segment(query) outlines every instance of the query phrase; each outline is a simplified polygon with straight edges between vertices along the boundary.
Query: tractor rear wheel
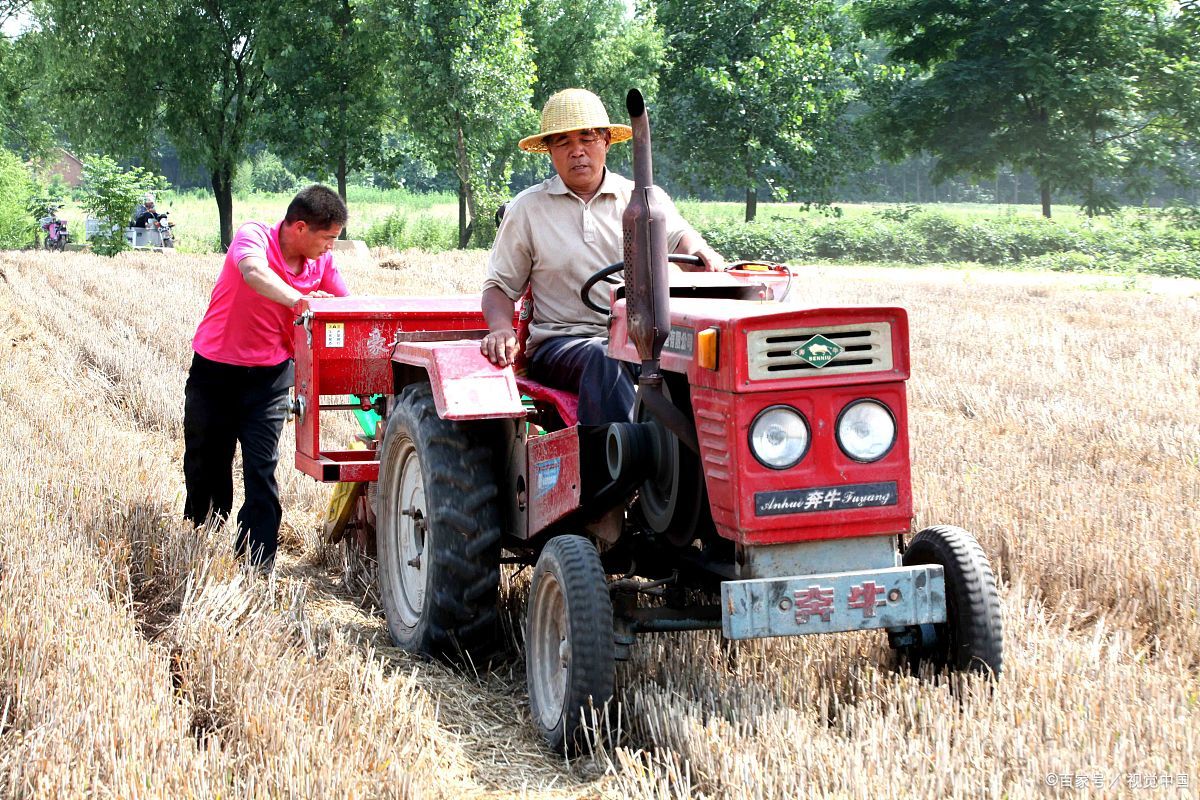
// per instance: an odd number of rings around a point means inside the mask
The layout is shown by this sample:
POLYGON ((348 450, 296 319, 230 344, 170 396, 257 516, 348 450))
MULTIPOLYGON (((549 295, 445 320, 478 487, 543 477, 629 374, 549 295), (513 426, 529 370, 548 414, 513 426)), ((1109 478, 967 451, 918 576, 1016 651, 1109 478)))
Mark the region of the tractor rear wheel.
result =
POLYGON ((395 399, 380 451, 380 468, 376 518, 376 540, 380 594, 392 640, 402 649, 435 657, 480 662, 493 652, 497 639, 501 518, 486 428, 477 423, 458 423, 439 419, 429 383, 409 384, 395 399))
POLYGON ((540 555, 531 581, 527 612, 526 657, 528 691, 533 722, 549 746, 559 752, 576 752, 583 743, 583 732, 590 717, 603 714, 605 705, 612 697, 615 674, 614 634, 612 605, 600 558, 594 543, 580 536, 565 535, 552 538, 540 555))
POLYGON ((934 636, 901 650, 901 655, 915 672, 926 663, 936 669, 949 668, 956 671, 980 673, 998 677, 1002 671, 1003 647, 999 597, 994 575, 983 549, 969 532, 955 526, 935 526, 923 530, 913 538, 902 556, 905 566, 926 564, 941 565, 944 571, 946 591, 947 622, 934 625, 934 636))

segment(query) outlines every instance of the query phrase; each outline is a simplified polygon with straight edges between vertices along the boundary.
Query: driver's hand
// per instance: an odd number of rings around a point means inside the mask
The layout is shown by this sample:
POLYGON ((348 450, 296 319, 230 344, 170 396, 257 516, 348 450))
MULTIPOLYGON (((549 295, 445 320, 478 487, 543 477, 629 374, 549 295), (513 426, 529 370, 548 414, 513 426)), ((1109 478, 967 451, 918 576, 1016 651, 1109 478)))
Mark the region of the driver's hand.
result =
POLYGON ((713 248, 705 246, 694 254, 699 257, 703 263, 702 271, 713 272, 723 271, 727 265, 725 259, 716 251, 713 248))
POLYGON ((482 354, 492 363, 498 367, 504 367, 514 364, 519 347, 519 343, 515 332, 511 327, 490 332, 482 339, 480 349, 482 354))

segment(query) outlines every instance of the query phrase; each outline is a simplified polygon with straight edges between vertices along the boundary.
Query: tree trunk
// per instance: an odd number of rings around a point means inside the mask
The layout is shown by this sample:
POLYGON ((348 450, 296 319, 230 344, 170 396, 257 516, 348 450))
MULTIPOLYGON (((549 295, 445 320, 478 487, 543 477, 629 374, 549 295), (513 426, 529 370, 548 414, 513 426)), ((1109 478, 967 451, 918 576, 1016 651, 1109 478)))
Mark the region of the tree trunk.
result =
POLYGON ((211 172, 211 183, 218 207, 220 238, 222 252, 227 251, 232 239, 232 168, 227 164, 211 172))
POLYGON ((458 218, 459 222, 458 231, 458 249, 465 249, 468 241, 466 190, 465 183, 460 180, 458 194, 458 207, 459 213, 458 218))
POLYGON ((752 222, 756 219, 757 197, 756 189, 751 187, 746 189, 746 197, 745 222, 752 222))
POLYGON ((1052 215, 1051 212, 1051 188, 1048 182, 1043 181, 1040 186, 1040 194, 1041 198, 1042 214, 1044 218, 1050 219, 1052 215))
MULTIPOLYGON (((347 161, 344 149, 339 155, 336 170, 336 176, 338 187, 338 193, 343 202, 347 202, 347 161)), ((348 224, 343 228, 339 238, 343 240, 348 239, 348 224)))
POLYGON ((468 157, 463 130, 460 125, 456 132, 456 152, 457 164, 456 171, 460 181, 459 192, 459 249, 465 249, 469 244, 475 222, 475 208, 470 161, 468 157))

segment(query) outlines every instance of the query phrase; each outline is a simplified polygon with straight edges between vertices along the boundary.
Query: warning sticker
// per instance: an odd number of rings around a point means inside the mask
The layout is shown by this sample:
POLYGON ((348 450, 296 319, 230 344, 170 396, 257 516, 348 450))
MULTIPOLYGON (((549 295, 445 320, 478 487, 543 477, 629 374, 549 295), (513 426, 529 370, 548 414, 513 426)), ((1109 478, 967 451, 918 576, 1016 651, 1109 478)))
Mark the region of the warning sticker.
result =
POLYGON ((343 348, 345 339, 344 328, 344 323, 327 323, 325 327, 325 346, 328 348, 343 348))

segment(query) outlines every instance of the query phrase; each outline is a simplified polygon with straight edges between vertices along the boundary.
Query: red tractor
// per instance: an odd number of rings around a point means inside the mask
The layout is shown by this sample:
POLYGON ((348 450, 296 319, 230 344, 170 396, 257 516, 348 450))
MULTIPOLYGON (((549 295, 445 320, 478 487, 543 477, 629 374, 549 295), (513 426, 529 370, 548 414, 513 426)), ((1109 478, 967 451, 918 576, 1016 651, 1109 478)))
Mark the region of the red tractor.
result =
POLYGON ((410 652, 483 664, 499 643, 497 598, 502 564, 532 565, 525 643, 532 721, 552 748, 573 749, 592 714, 612 697, 615 661, 627 657, 637 633, 717 629, 729 640, 881 628, 904 664, 999 675, 1002 665, 1002 632, 995 579, 983 550, 964 529, 938 525, 911 536, 912 504, 905 382, 910 374, 906 311, 887 307, 807 308, 775 301, 791 286, 787 268, 738 268, 719 274, 669 272, 663 224, 650 173, 649 122, 639 93, 627 98, 634 135, 635 194, 624 217, 625 261, 589 279, 581 295, 623 265, 627 284, 610 286, 610 356, 641 366, 635 422, 586 427, 576 422, 577 397, 486 361, 478 344, 486 332, 478 297, 389 299, 358 297, 308 300, 296 324, 297 467, 322 481, 368 484, 351 525, 377 555, 380 594, 392 640, 410 652), (382 418, 366 450, 322 450, 319 414, 332 409, 374 407, 382 418))

